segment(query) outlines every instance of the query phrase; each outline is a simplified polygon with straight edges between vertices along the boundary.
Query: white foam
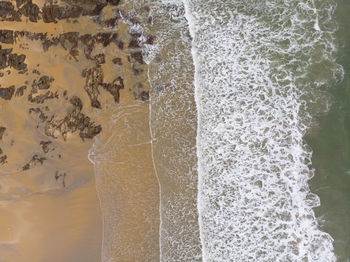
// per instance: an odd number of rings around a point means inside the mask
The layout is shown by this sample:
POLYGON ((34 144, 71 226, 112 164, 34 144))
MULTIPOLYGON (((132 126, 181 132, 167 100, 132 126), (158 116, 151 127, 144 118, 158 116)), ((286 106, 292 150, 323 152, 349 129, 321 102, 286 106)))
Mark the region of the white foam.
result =
POLYGON ((331 236, 320 230, 312 207, 320 205, 320 198, 310 192, 307 181, 314 175, 310 168, 311 152, 303 140, 303 136, 310 126, 313 117, 308 113, 308 104, 317 99, 314 90, 335 80, 342 71, 335 62, 334 27, 331 17, 334 6, 331 1, 322 1, 322 8, 316 11, 317 1, 212 1, 184 0, 186 15, 193 40, 192 54, 195 62, 196 101, 198 110, 197 152, 199 161, 199 192, 198 203, 200 229, 204 261, 335 261, 331 236), (326 63, 330 66, 325 70, 321 63, 326 63))

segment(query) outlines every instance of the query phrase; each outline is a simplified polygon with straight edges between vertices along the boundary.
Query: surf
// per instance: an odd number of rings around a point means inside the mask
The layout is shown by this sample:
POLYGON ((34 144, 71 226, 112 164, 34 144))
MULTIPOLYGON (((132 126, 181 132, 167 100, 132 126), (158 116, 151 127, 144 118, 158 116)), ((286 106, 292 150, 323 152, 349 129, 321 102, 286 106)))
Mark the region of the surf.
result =
POLYGON ((192 52, 195 68, 195 96, 198 114, 197 145, 198 167, 198 209, 203 261, 331 261, 335 261, 331 236, 321 230, 312 208, 320 206, 320 199, 309 190, 308 181, 314 174, 311 164, 312 153, 303 138, 313 124, 313 116, 330 102, 322 96, 322 90, 342 77, 342 69, 336 62, 336 50, 334 33, 337 28, 332 19, 335 4, 331 1, 318 2, 314 1, 227 1, 222 2, 208 1, 184 0, 187 20, 192 38, 192 52))

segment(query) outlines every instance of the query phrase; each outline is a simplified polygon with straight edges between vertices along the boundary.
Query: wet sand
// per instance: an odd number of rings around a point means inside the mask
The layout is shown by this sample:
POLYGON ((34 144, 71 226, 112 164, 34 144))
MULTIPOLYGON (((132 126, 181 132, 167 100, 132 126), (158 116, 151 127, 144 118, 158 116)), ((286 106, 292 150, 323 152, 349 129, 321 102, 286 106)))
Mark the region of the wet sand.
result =
POLYGON ((115 108, 102 126, 104 132, 97 143, 94 152, 95 156, 91 156, 95 162, 95 168, 97 188, 101 202, 101 208, 103 216, 104 230, 103 248, 102 253, 103 261, 159 261, 159 189, 152 161, 151 140, 147 119, 148 113, 148 104, 141 104, 127 97, 127 92, 122 92, 120 106, 115 108))

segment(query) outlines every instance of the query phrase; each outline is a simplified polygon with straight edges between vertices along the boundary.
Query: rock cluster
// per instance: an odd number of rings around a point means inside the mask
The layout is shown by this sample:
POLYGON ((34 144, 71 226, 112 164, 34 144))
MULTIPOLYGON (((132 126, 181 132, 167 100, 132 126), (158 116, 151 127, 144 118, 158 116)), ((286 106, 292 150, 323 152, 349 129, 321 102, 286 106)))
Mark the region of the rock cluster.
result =
POLYGON ((68 114, 62 119, 57 119, 53 116, 46 122, 45 129, 45 134, 50 137, 57 138, 60 134, 63 138, 65 141, 68 133, 72 133, 78 132, 82 140, 87 139, 91 139, 102 131, 101 125, 97 125, 91 121, 90 117, 86 116, 81 112, 83 105, 81 99, 74 95, 70 100, 71 105, 72 104, 73 108, 72 112, 68 114))
MULTIPOLYGON (((0 77, 4 77, 5 73, 14 73, 28 75, 27 81, 6 86, 0 86, 0 103, 16 103, 23 100, 29 105, 26 109, 30 117, 35 123, 38 131, 47 138, 37 142, 43 151, 30 152, 27 163, 21 163, 21 170, 25 171, 44 164, 46 160, 51 158, 51 153, 55 148, 56 140, 69 142, 71 136, 79 136, 82 142, 90 140, 103 131, 101 125, 93 121, 88 112, 104 109, 103 100, 101 94, 111 95, 116 104, 120 103, 121 90, 126 89, 141 103, 147 103, 149 99, 149 92, 147 84, 141 83, 147 78, 144 58, 141 49, 146 44, 154 44, 155 37, 130 30, 130 27, 127 36, 118 30, 123 17, 128 22, 124 25, 140 23, 133 15, 124 13, 119 7, 120 0, 71 0, 47 1, 41 8, 33 0, 17 0, 13 1, 0 1, 0 21, 27 21, 31 23, 77 23, 80 16, 86 16, 105 29, 91 34, 83 34, 79 32, 67 32, 57 35, 53 35, 48 32, 30 32, 30 26, 26 32, 6 29, 0 29, 0 43, 7 48, 0 47, 0 77), (73 87, 83 90, 89 98, 90 102, 84 104, 81 98, 76 95, 69 95, 68 88, 60 85, 58 77, 54 75, 42 74, 39 67, 34 67, 34 61, 26 61, 26 53, 27 47, 18 47, 23 49, 23 54, 18 53, 17 49, 7 47, 12 45, 17 46, 23 40, 40 42, 44 53, 52 52, 54 47, 61 48, 67 54, 66 58, 73 63, 79 63, 82 58, 90 63, 88 67, 82 69, 80 75, 84 80, 84 85, 73 87), (109 6, 119 9, 115 14, 105 19, 100 15, 104 8, 109 6), (106 81, 105 72, 107 65, 113 66, 116 73, 114 79, 106 81), (124 72, 129 72, 131 78, 139 79, 136 85, 128 86, 124 72), (115 48, 120 52, 114 57, 108 57, 106 50, 115 48), (61 106, 61 112, 53 111, 53 104, 61 106)), ((66 187, 66 173, 57 171, 54 179, 62 181, 62 186, 66 187)), ((5 165, 8 159, 0 147, 0 165, 5 165)), ((2 139, 7 129, 0 126, 0 146, 2 146, 2 139)), ((57 156, 61 159, 61 153, 57 156)))
MULTIPOLYGON (((7 155, 5 155, 4 156, 3 151, 0 147, 0 165, 1 165, 5 164, 7 159, 7 155)), ((6 130, 6 127, 4 127, 0 126, 0 141, 1 141, 6 130)))

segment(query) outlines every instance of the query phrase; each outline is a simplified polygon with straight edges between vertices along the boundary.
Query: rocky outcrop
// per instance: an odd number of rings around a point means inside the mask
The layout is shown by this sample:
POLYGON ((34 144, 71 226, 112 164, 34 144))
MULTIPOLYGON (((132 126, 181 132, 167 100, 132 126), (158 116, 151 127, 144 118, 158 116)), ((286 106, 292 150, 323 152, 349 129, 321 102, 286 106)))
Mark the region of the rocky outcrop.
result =
POLYGON ((70 103, 72 104, 73 108, 72 112, 68 114, 62 119, 57 119, 54 117, 47 121, 45 127, 45 134, 56 139, 61 135, 65 141, 68 133, 72 133, 78 132, 80 137, 83 141, 86 139, 91 139, 102 131, 101 125, 97 125, 91 121, 90 117, 86 116, 81 112, 83 105, 81 99, 75 96, 70 99, 70 103))
POLYGON ((26 57, 24 54, 20 54, 12 53, 13 48, 7 49, 2 49, 1 44, 0 46, 0 69, 4 69, 8 67, 12 67, 16 69, 17 70, 26 70, 27 68, 27 64, 23 61, 25 61, 26 57))
POLYGON ((39 156, 35 154, 28 163, 23 166, 22 169, 24 171, 29 169, 39 164, 41 164, 41 166, 46 159, 45 157, 39 157, 39 156))
POLYGON ((14 43, 14 39, 13 32, 12 30, 0 30, 0 42, 3 43, 8 44, 12 44, 14 43))
POLYGON ((32 22, 36 22, 38 21, 40 17, 39 16, 40 11, 39 7, 30 0, 28 1, 17 1, 17 7, 19 8, 18 13, 28 18, 32 22), (24 3, 23 5, 18 3, 20 2, 24 3))
POLYGON ((48 91, 43 94, 35 95, 34 97, 34 92, 31 92, 28 96, 28 101, 30 101, 32 103, 43 104, 46 100, 51 99, 58 99, 59 97, 57 91, 54 93, 50 91, 48 91))
POLYGON ((82 75, 86 80, 85 83, 84 88, 87 93, 89 97, 91 102, 91 106, 95 108, 101 109, 101 105, 99 101, 98 102, 98 97, 100 93, 98 89, 98 88, 103 82, 103 71, 101 67, 102 66, 96 66, 96 67, 83 70, 82 75))
POLYGON ((50 141, 41 141, 40 144, 44 153, 48 153, 50 149, 50 145, 53 143, 50 141))
POLYGON ((3 165, 7 163, 7 155, 0 155, 0 165, 3 165))
POLYGON ((17 96, 23 96, 25 91, 27 88, 27 86, 22 86, 18 88, 17 89, 15 95, 15 96, 19 97, 17 96))
POLYGON ((11 100, 12 97, 15 91, 15 86, 9 86, 11 87, 4 88, 0 88, 0 97, 5 100, 11 100))
POLYGON ((6 127, 4 127, 0 126, 0 139, 1 141, 6 130, 6 127))
POLYGON ((27 64, 25 63, 24 62, 26 58, 26 56, 22 54, 9 54, 8 59, 8 66, 11 67, 15 68, 17 70, 26 70, 27 68, 27 64))
MULTIPOLYGON (((86 34, 74 31, 59 34, 48 32, 30 32, 31 26, 25 31, 4 29, 0 29, 0 42, 5 48, 0 47, 0 78, 12 74, 11 79, 19 74, 21 79, 29 77, 16 85, 0 86, 0 103, 18 103, 25 102, 25 111, 28 115, 28 121, 35 121, 34 126, 41 135, 46 137, 37 142, 42 151, 43 157, 37 152, 30 152, 29 162, 21 164, 23 170, 27 170, 33 167, 44 164, 46 158, 54 158, 54 139, 61 140, 69 142, 70 136, 78 136, 83 141, 91 139, 102 132, 102 127, 89 116, 92 107, 94 112, 102 109, 105 100, 101 95, 112 96, 115 103, 119 104, 123 88, 131 93, 135 100, 145 103, 149 102, 149 94, 148 85, 143 83, 146 77, 147 70, 141 49, 146 44, 153 44, 155 40, 154 36, 144 35, 131 29, 130 24, 139 24, 141 20, 136 17, 136 13, 130 14, 124 12, 119 0, 72 0, 46 1, 42 7, 37 1, 29 0, 0 1, 0 21, 26 21, 30 25, 44 23, 78 23, 81 16, 91 16, 91 21, 99 25, 103 30, 86 34), (26 53, 30 49, 30 45, 26 45, 26 40, 41 44, 43 55, 48 55, 52 52, 58 50, 63 51, 63 58, 77 65, 85 82, 82 86, 67 87, 53 73, 44 73, 45 69, 35 61, 28 63, 26 53), (69 94, 80 94, 78 89, 83 90, 89 98, 88 102, 84 102, 76 95, 69 94), (129 32, 119 31, 119 27, 124 28, 129 28, 129 32), (112 14, 100 16, 101 12, 107 13, 113 10, 112 14), (116 50, 114 57, 110 57, 112 49, 116 50), (115 71, 113 77, 108 73, 115 71), (79 65, 81 59, 84 67, 79 65), (103 71, 107 69, 108 74, 103 71)), ((7 150, 11 143, 7 141, 0 150, 0 165, 6 164, 8 160, 2 149, 7 150)), ((64 180, 65 175, 58 173, 56 180, 64 180)), ((0 126, 0 139, 7 129, 2 130, 0 126)), ((61 159, 61 154, 56 155, 61 159)))
POLYGON ((20 15, 15 9, 12 3, 7 1, 0 1, 0 21, 20 21, 20 15))

